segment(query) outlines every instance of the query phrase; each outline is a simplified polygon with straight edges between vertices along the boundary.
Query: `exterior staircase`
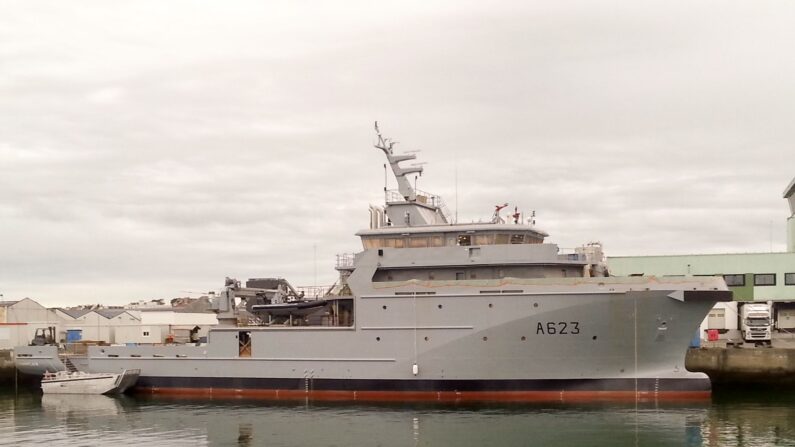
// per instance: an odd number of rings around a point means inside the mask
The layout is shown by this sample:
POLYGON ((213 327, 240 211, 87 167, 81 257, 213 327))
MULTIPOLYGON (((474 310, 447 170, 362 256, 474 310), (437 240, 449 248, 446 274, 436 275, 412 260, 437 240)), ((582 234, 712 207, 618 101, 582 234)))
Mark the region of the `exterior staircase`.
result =
POLYGON ((77 372, 78 370, 69 357, 62 357, 62 363, 66 366, 67 372, 68 370, 71 374, 73 372, 77 372))

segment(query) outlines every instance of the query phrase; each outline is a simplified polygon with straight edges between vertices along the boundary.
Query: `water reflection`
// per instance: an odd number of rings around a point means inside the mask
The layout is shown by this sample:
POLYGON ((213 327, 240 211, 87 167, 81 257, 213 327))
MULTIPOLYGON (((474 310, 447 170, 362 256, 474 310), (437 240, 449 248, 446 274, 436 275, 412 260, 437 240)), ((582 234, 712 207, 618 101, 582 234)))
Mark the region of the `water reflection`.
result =
POLYGON ((616 404, 452 405, 386 404, 370 405, 333 403, 171 399, 156 397, 57 396, 22 395, 18 398, 0 395, 0 444, 47 443, 51 445, 106 445, 111 443, 145 445, 293 446, 300 445, 355 446, 517 445, 658 446, 739 446, 795 445, 795 399, 787 395, 717 396, 711 403, 678 405, 662 404, 616 404))

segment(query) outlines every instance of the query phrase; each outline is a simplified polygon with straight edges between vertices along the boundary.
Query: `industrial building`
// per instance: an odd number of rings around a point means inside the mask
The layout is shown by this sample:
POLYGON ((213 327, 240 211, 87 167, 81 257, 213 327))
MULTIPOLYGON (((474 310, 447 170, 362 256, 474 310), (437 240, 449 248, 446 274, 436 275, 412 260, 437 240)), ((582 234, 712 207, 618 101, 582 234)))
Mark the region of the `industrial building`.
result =
POLYGON ((11 349, 15 346, 26 345, 32 340, 37 329, 57 326, 60 320, 53 310, 47 308, 30 298, 26 298, 18 301, 0 301, 0 350, 11 349))
POLYGON ((149 343, 155 344, 173 341, 189 341, 191 332, 196 339, 205 336, 210 327, 218 324, 216 314, 203 312, 183 312, 179 309, 165 308, 139 310, 127 309, 78 309, 48 308, 29 298, 17 301, 0 301, 0 350, 9 350, 16 346, 27 345, 31 343, 38 329, 52 328, 55 341, 61 343, 88 343, 92 342, 112 344, 149 343))
POLYGON ((635 275, 674 276, 723 276, 734 295, 736 301, 795 301, 795 178, 784 191, 784 198, 788 200, 791 215, 787 220, 787 252, 751 253, 696 254, 683 255, 610 257, 608 261, 611 274, 620 276, 635 275))

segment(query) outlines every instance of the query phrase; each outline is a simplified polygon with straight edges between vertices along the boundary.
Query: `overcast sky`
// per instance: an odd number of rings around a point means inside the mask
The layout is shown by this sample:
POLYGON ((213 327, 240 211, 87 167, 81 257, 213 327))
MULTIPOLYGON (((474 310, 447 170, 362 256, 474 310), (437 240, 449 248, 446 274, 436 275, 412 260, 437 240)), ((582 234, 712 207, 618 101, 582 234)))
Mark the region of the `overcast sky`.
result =
POLYGON ((372 147, 376 118, 384 134, 400 141, 399 150, 420 150, 419 161, 427 162, 419 188, 443 195, 462 221, 488 219, 498 202, 537 212, 537 225, 551 234, 548 240, 568 249, 593 240, 603 241, 608 255, 784 251, 788 207, 781 194, 795 174, 795 3, 790 1, 532 2, 437 1, 249 2, 142 1, 42 2, 0 0, 0 292, 7 301, 29 296, 50 307, 86 303, 122 304, 141 299, 174 298, 221 288, 225 277, 283 276, 298 286, 335 282, 334 254, 361 250, 354 233, 368 225, 368 204, 382 204, 384 154, 372 147))

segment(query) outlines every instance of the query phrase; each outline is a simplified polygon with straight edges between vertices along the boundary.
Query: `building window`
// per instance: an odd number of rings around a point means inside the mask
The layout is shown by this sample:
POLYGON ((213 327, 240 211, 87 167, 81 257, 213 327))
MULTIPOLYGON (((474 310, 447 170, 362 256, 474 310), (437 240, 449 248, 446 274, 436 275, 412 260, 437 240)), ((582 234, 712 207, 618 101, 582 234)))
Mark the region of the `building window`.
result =
POLYGON ((754 286, 776 286, 776 278, 775 274, 754 274, 754 286))
POLYGON ((785 273, 785 285, 795 285, 795 273, 785 273))
POLYGON ((745 274, 731 274, 727 275, 722 275, 728 287, 729 286, 745 286, 745 274))

